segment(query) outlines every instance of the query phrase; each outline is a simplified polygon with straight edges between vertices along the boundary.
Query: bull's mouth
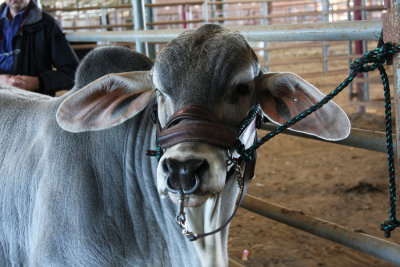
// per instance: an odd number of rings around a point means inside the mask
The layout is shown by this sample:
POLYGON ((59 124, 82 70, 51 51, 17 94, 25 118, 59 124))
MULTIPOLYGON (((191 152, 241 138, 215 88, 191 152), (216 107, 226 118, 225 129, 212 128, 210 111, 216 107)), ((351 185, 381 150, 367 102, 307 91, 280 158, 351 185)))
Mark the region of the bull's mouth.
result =
MULTIPOLYGON (((206 192, 197 192, 199 193, 193 194, 185 195, 184 206, 187 207, 199 207, 205 203, 208 199, 216 195, 214 194, 216 193, 206 192)), ((170 192, 169 195, 170 198, 175 205, 179 205, 179 199, 178 195, 170 192)))

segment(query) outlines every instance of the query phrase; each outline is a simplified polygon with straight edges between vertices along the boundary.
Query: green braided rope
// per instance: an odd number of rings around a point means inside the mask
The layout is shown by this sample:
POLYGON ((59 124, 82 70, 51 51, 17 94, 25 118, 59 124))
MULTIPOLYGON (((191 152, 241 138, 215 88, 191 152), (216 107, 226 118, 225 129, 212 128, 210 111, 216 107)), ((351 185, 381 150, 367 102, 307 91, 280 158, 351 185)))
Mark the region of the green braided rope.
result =
POLYGON ((400 222, 396 218, 396 193, 395 174, 393 148, 391 115, 390 88, 386 72, 383 65, 392 54, 396 52, 400 52, 400 46, 395 47, 392 43, 384 43, 382 32, 378 43, 378 47, 374 50, 368 52, 362 57, 352 62, 350 66, 351 71, 347 78, 335 89, 321 100, 317 103, 296 116, 292 118, 269 133, 255 143, 248 149, 244 149, 244 145, 240 143, 240 139, 235 145, 235 149, 240 155, 240 161, 246 161, 251 160, 254 153, 259 147, 272 138, 306 117, 316 111, 331 100, 346 87, 356 77, 358 73, 373 71, 379 69, 384 89, 385 101, 386 137, 388 158, 389 172, 390 200, 390 208, 389 213, 391 219, 381 224, 381 229, 384 231, 385 237, 390 237, 390 232, 400 226, 400 222))
MULTIPOLYGON (((393 148, 392 131, 391 103, 390 96, 390 90, 388 78, 385 70, 382 64, 378 66, 384 88, 385 105, 386 135, 386 139, 388 158, 389 178, 390 200, 390 208, 389 212, 390 220, 386 221, 381 224, 381 230, 383 230, 386 238, 389 238, 391 233, 395 228, 400 226, 400 222, 396 218, 396 186, 395 179, 394 156, 393 148)), ((377 47, 383 47, 384 43, 380 43, 377 47)), ((381 38, 382 41, 382 35, 381 38)))

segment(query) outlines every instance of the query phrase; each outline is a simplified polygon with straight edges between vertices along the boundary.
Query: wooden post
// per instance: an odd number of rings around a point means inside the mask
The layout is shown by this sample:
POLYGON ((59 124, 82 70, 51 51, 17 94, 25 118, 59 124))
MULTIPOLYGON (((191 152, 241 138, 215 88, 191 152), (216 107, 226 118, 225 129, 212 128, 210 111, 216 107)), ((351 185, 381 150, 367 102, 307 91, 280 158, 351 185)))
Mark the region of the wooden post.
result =
MULTIPOLYGON (((384 42, 390 42, 397 46, 400 45, 400 0, 392 0, 388 11, 383 17, 383 36, 384 42)), ((394 106, 395 112, 396 142, 393 143, 399 148, 400 146, 400 53, 395 53, 392 58, 394 82, 393 87, 394 96, 395 104, 394 106)), ((400 167, 400 163, 399 152, 397 151, 395 158, 395 168, 397 168, 397 180, 396 178, 397 187, 400 183, 399 175, 400 167)), ((385 0, 385 5, 389 4, 385 0)), ((398 194, 398 190, 396 190, 397 196, 398 194)))

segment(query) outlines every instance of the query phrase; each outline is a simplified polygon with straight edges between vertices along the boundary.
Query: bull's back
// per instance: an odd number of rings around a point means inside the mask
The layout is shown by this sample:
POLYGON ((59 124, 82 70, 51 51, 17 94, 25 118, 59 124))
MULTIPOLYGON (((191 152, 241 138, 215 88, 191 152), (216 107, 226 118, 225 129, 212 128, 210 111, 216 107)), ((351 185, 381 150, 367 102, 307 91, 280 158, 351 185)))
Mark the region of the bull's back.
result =
MULTIPOLYGON (((33 153, 41 153, 36 149, 41 141, 45 139, 51 124, 56 123, 55 114, 59 101, 58 99, 27 92, 16 90, 0 90, 0 158, 1 168, 18 165, 22 159, 33 153)), ((0 177, 5 176, 0 172, 0 177)))

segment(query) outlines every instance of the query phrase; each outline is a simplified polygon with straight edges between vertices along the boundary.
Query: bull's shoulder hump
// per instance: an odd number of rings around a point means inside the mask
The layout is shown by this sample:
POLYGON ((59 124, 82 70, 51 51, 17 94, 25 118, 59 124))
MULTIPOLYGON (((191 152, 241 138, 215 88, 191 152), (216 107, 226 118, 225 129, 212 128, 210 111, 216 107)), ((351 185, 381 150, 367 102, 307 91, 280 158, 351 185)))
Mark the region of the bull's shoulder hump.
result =
POLYGON ((35 118, 39 119, 41 117, 45 118, 54 113, 54 118, 58 106, 61 102, 61 98, 47 96, 18 89, 2 90, 0 89, 0 120, 11 120, 19 118, 17 117, 35 118))
POLYGON ((22 102, 20 103, 27 102, 46 101, 50 101, 56 99, 53 97, 37 93, 27 91, 11 87, 8 87, 0 86, 0 101, 5 102, 5 101, 9 102, 12 101, 17 103, 18 102, 22 102))

